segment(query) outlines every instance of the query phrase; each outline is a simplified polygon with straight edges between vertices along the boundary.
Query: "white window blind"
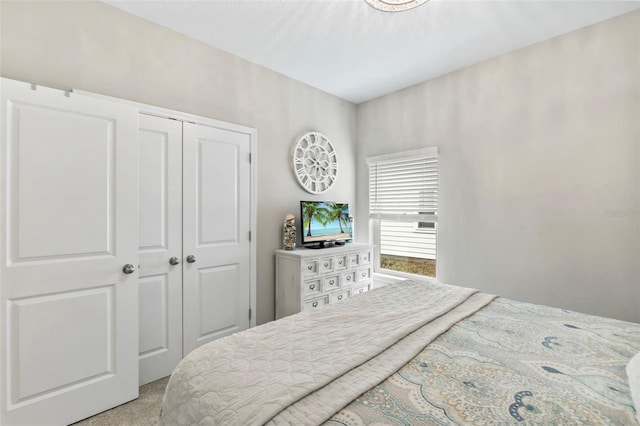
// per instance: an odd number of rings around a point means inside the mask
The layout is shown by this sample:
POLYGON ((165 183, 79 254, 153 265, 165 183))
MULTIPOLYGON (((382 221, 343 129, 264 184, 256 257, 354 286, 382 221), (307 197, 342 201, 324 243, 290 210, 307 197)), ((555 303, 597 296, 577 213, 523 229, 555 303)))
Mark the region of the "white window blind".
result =
POLYGON ((427 148, 419 150, 403 152, 395 154, 366 158, 369 166, 369 214, 371 219, 379 219, 421 222, 437 222, 438 176, 438 163, 437 148, 427 148))

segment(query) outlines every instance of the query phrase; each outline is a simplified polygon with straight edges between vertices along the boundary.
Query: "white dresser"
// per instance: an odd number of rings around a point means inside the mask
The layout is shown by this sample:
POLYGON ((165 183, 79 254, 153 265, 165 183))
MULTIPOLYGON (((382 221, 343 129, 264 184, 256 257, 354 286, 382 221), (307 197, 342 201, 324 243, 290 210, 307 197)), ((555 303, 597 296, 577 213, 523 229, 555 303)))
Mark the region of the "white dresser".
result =
POLYGON ((371 288, 372 274, 373 245, 359 243, 349 243, 342 246, 337 246, 321 249, 299 248, 295 250, 276 250, 276 319, 331 303, 335 303, 353 295, 365 292, 371 288))

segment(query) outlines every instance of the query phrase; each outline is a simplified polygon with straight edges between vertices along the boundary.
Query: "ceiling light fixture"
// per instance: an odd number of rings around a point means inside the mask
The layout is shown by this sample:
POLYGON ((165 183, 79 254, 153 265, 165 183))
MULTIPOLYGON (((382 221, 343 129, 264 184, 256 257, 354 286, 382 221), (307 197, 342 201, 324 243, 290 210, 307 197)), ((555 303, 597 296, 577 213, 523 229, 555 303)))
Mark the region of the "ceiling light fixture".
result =
POLYGON ((427 2, 429 0, 364 0, 368 5, 378 10, 389 12, 396 12, 409 10, 421 5, 422 4, 427 2))

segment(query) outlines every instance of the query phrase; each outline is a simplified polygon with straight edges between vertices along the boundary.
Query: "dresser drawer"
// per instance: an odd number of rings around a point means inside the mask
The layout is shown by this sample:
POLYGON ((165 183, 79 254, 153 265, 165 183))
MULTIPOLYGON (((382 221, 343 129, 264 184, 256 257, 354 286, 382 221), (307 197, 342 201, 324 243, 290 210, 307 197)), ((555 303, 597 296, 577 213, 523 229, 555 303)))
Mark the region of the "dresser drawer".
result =
POLYGON ((329 303, 329 296, 324 296, 318 298, 312 299, 304 302, 304 310, 309 310, 314 309, 327 304, 329 303))
POLYGON ((322 293, 322 278, 318 278, 316 279, 304 280, 303 290, 303 294, 305 299, 319 295, 322 293))
POLYGON ((355 283, 357 278, 355 273, 358 271, 351 270, 346 272, 341 275, 341 282, 343 286, 345 286, 350 285, 355 283))
POLYGON ((371 251, 364 251, 359 254, 359 260, 358 258, 359 264, 360 265, 367 265, 371 263, 371 251))
POLYGON ((363 281, 368 280, 371 278, 371 269, 367 267, 366 268, 362 268, 358 269, 357 276, 357 281, 359 282, 363 281))
POLYGON ((341 301, 344 300, 350 296, 350 291, 348 290, 346 291, 345 291, 333 293, 329 296, 330 303, 336 303, 341 301))
POLYGON ((319 273, 323 273, 332 272, 334 269, 334 260, 331 256, 331 258, 321 258, 319 261, 319 273))
POLYGON ((305 260, 303 264, 303 273, 305 276, 312 275, 317 275, 318 271, 318 262, 317 258, 312 260, 305 260))
POLYGON ((338 274, 330 274, 332 275, 327 275, 324 280, 323 291, 325 292, 329 292, 334 290, 338 290, 340 287, 340 275, 338 274))
POLYGON ((356 253, 351 253, 353 254, 349 254, 349 268, 356 267, 358 266, 359 259, 358 261, 359 255, 356 253))
POLYGON ((334 258, 334 270, 337 271, 347 269, 348 265, 348 256, 346 255, 339 255, 334 258))
POLYGON ((355 289, 354 287, 353 293, 354 295, 361 294, 365 292, 369 291, 370 287, 369 283, 365 285, 356 287, 355 289))

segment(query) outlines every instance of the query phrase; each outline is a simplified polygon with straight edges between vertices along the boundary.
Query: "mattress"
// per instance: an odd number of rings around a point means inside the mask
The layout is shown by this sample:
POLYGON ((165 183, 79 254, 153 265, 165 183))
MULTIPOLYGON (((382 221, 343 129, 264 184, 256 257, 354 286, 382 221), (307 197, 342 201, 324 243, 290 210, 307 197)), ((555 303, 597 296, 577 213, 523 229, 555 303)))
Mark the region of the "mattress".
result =
POLYGON ((488 424, 543 423, 632 424, 636 415, 624 369, 630 358, 640 351, 640 325, 500 298, 471 289, 414 281, 393 284, 314 311, 297 314, 205 345, 188 355, 175 370, 166 389, 160 420, 163 425, 202 424, 325 424, 334 425, 395 424, 488 424))

